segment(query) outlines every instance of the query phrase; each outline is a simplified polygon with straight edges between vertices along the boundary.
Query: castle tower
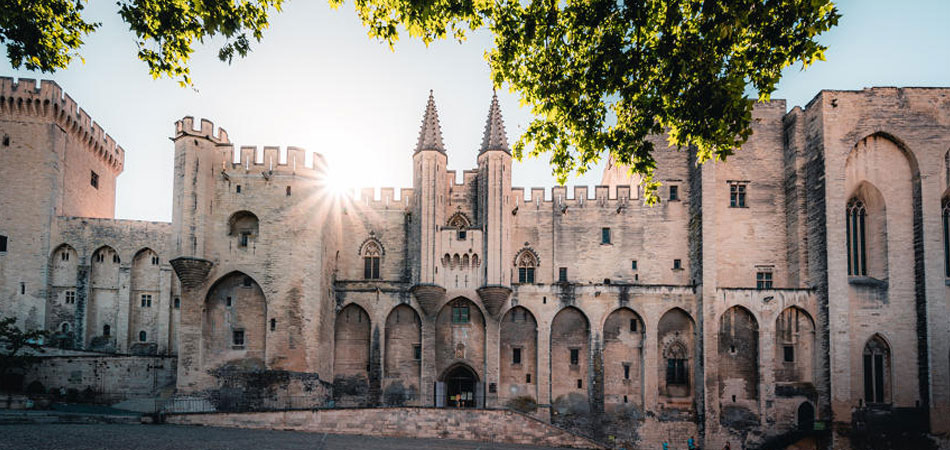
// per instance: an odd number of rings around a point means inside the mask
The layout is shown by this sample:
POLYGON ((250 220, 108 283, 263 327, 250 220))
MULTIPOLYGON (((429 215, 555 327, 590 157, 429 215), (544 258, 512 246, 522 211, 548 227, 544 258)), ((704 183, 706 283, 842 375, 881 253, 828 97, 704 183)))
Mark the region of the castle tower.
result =
POLYGON ((419 257, 418 272, 413 274, 413 280, 420 284, 432 284, 436 282, 435 272, 441 249, 440 240, 438 236, 440 227, 445 224, 446 167, 447 161, 440 125, 433 95, 430 91, 417 145, 413 157, 413 184, 415 195, 413 216, 418 219, 413 220, 413 242, 419 242, 419 257))
POLYGON ((229 144, 227 132, 219 127, 217 137, 213 133, 214 126, 210 121, 201 120, 199 129, 194 129, 194 118, 189 116, 177 122, 175 135, 172 139, 175 144, 175 156, 173 198, 172 237, 171 248, 176 256, 204 257, 206 225, 205 221, 210 215, 211 201, 214 190, 214 174, 222 169, 216 158, 215 146, 229 144))
POLYGON ((511 169, 512 161, 502 116, 498 102, 497 95, 493 94, 481 146, 477 160, 479 173, 478 192, 479 203, 478 214, 478 223, 486 229, 484 255, 485 285, 510 285, 510 271, 505 263, 506 255, 510 255, 510 240, 509 233, 512 215, 508 206, 508 199, 511 188, 511 169))

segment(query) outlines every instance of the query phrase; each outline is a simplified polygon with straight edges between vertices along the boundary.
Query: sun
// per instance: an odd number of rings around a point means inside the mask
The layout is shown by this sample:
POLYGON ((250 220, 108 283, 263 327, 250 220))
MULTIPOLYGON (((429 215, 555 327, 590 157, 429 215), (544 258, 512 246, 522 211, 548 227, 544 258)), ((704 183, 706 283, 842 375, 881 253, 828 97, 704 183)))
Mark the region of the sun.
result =
POLYGON ((335 155, 328 162, 326 172, 326 188, 334 197, 346 197, 356 195, 356 191, 362 186, 363 181, 359 173, 357 161, 352 158, 345 155, 335 155))

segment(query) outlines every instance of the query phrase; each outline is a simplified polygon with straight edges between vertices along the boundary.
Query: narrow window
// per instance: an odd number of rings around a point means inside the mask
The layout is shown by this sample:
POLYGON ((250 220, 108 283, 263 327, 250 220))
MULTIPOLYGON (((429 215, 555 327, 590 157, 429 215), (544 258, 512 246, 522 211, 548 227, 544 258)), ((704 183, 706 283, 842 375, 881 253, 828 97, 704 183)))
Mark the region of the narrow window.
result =
POLYGON ((146 331, 143 330, 139 332, 139 342, 146 342, 147 340, 147 335, 146 331))
POLYGON ((855 198, 849 202, 846 215, 847 221, 846 235, 848 262, 848 274, 851 276, 867 276, 866 243, 866 231, 865 227, 866 217, 866 208, 862 201, 855 198))
POLYGON ((92 171, 91 170, 90 185, 95 188, 98 189, 99 185, 99 176, 96 172, 92 171))
POLYGON ((0 252, 7 252, 7 236, 0 235, 0 252))
POLYGON ((102 336, 109 337, 111 334, 111 329, 110 325, 107 324, 103 326, 102 336))
POLYGON ((152 255, 151 260, 152 265, 158 265, 159 263, 159 257, 157 256, 153 256, 152 255))
POLYGON ((669 188, 669 200, 672 201, 677 201, 679 200, 678 193, 678 186, 676 185, 671 185, 669 188))
POLYGON ((667 385, 687 385, 687 379, 686 360, 678 358, 667 358, 667 370, 666 377, 667 385))
POLYGON ((240 233, 239 246, 242 247, 247 247, 249 243, 250 236, 250 232, 245 231, 240 233))
POLYGON ((682 269, 681 260, 682 259, 674 259, 673 264, 673 269, 676 270, 682 269))
POLYGON ((364 279, 381 279, 380 270, 380 259, 382 252, 378 243, 371 241, 365 245, 363 250, 364 268, 364 279))
POLYGON ((521 348, 513 348, 512 351, 512 364, 521 364, 521 348))
POLYGON ((286 189, 286 196, 291 196, 292 192, 292 190, 291 186, 287 186, 286 189))
POLYGON ((637 320, 635 319, 630 319, 629 324, 629 328, 631 332, 636 332, 637 330, 637 320))
POLYGON ((75 303, 76 295, 75 291, 66 291, 65 294, 65 303, 68 304, 73 304, 75 303))
POLYGON ((632 260, 631 263, 631 269, 635 271, 638 270, 638 265, 637 260, 632 260))
POLYGON ((461 304, 455 304, 452 308, 452 323, 460 324, 469 323, 470 318, 469 313, 469 306, 461 304))
POLYGON ((114 254, 113 257, 113 263, 117 264, 120 263, 120 259, 118 255, 119 254, 114 254))
POLYGON ((525 379, 526 384, 531 384, 531 374, 529 373, 527 374, 526 375, 525 379))
POLYGON ((570 364, 573 365, 578 365, 579 363, 579 349, 573 348, 574 349, 570 349, 570 364))
POLYGON ((610 228, 602 228, 602 240, 601 244, 610 244, 611 242, 611 237, 610 228))
POLYGON ((243 287, 251 287, 253 282, 251 278, 247 276, 245 276, 243 280, 243 287))
POLYGON ((174 310, 175 309, 180 309, 180 297, 175 297, 173 301, 174 310))
POLYGON ((577 389, 582 389, 582 381, 581 379, 577 379, 577 389))
POLYGON ((421 345, 417 344, 413 346, 413 350, 414 360, 419 361, 422 359, 422 352, 421 345))
POLYGON ((275 318, 271 318, 270 321, 270 331, 275 331, 276 329, 276 320, 275 318))
POLYGON ((61 331, 64 335, 65 334, 69 333, 70 327, 68 323, 63 323, 61 326, 61 331))
POLYGON ((559 270, 559 282, 567 282, 567 268, 565 267, 560 267, 559 270))
POLYGON ((21 282, 20 285, 20 293, 21 295, 25 295, 26 287, 25 282, 21 282))
POLYGON ((2 141, 2 145, 5 146, 5 147, 10 145, 10 138, 8 135, 4 135, 2 141))
POLYGON ((241 185, 236 185, 236 193, 241 193, 241 185))
POLYGON ((785 362, 794 362, 794 347, 790 345, 785 345, 787 346, 783 346, 783 354, 784 358, 783 358, 785 362))
POLYGON ((467 236, 467 231, 465 230, 459 229, 457 232, 457 240, 466 240, 467 236))
POLYGON ((772 272, 764 271, 759 271, 756 275, 756 289, 772 289, 773 284, 772 281, 772 272))
POLYGON ((746 208, 746 190, 747 184, 744 182, 730 182, 730 207, 737 208, 746 208))
POLYGON ((232 335, 232 342, 233 346, 238 347, 244 347, 245 343, 245 339, 244 330, 233 330, 232 335))
POLYGON ((623 363, 624 379, 630 380, 630 369, 631 367, 629 363, 623 363))
POLYGON ((226 302, 225 302, 227 307, 231 307, 232 305, 232 297, 228 296, 227 298, 226 296, 226 302))
MULTIPOLYGON (((944 258, 945 262, 945 277, 950 279, 950 198, 948 198, 943 200, 943 207, 942 211, 943 227, 944 258)), ((946 170, 950 171, 950 165, 949 163, 946 170)), ((5 240, 0 240, 0 244, 6 241, 5 240)), ((948 152, 946 156, 950 157, 950 152, 948 152)))

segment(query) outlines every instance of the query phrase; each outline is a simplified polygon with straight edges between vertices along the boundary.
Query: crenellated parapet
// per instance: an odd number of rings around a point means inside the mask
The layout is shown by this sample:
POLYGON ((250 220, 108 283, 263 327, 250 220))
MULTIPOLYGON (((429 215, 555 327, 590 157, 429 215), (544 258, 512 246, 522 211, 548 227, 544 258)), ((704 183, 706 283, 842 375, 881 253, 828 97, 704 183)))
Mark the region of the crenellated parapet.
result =
POLYGON ((325 174, 327 167, 325 159, 321 154, 313 152, 311 165, 306 164, 306 150, 298 147, 289 146, 284 149, 278 146, 244 146, 236 147, 229 139, 227 131, 219 126, 216 130, 214 123, 206 119, 202 119, 196 128, 194 117, 187 116, 175 123, 176 134, 174 138, 193 137, 205 139, 215 144, 222 167, 224 175, 235 175, 258 174, 265 178, 279 174, 305 176, 317 178, 325 174))
POLYGON ((574 186, 573 195, 569 196, 567 186, 556 186, 549 190, 538 187, 530 188, 528 198, 525 197, 525 187, 515 187, 511 189, 511 204, 515 207, 526 207, 530 206, 551 208, 555 207, 568 208, 572 207, 593 208, 625 208, 640 204, 636 186, 617 185, 614 190, 611 186, 599 185, 593 188, 593 197, 589 186, 574 186))
MULTIPOLYGON (((414 194, 413 188, 402 188, 398 189, 398 198, 396 195, 397 189, 389 187, 379 189, 378 194, 376 188, 369 187, 359 189, 359 193, 358 200, 359 204, 364 205, 369 209, 375 209, 379 210, 390 209, 407 209, 411 207, 414 194)), ((358 199, 354 197, 354 201, 358 199)))
POLYGON ((93 154, 116 175, 123 171, 125 152, 86 112, 53 81, 44 79, 39 87, 36 80, 22 78, 18 80, 8 77, 0 77, 0 116, 12 116, 42 120, 55 123, 73 138, 80 142, 84 149, 93 154))

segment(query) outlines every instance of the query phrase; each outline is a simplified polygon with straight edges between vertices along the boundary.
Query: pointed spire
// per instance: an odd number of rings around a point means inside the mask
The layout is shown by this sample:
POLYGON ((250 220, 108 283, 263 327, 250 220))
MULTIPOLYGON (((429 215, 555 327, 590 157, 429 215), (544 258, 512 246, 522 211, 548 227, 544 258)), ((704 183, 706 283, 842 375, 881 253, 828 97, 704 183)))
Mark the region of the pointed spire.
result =
POLYGON ((493 89, 493 95, 483 137, 480 154, 492 150, 500 150, 511 153, 509 147, 502 116, 496 93, 493 89))
POLYGON ((430 90, 430 94, 428 100, 415 152, 426 150, 435 150, 445 153, 440 124, 432 90, 430 90))

